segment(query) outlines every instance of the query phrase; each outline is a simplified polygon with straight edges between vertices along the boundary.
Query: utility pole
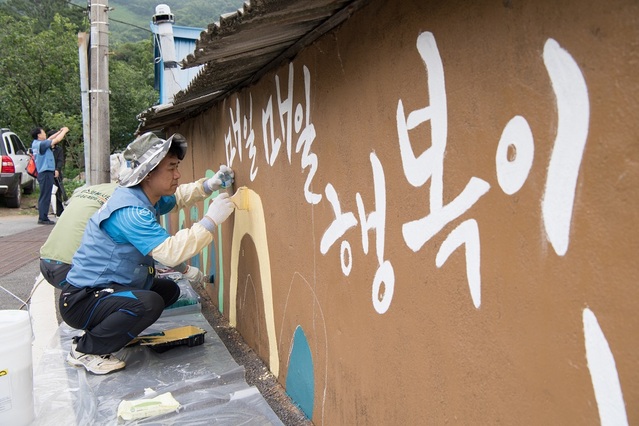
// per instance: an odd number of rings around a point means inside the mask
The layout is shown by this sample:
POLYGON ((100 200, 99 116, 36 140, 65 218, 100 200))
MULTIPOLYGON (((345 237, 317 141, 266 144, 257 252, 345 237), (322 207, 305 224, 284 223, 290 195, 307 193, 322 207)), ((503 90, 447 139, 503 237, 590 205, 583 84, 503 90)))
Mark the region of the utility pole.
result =
POLYGON ((90 158, 89 182, 93 184, 106 183, 110 181, 110 124, 109 103, 108 30, 108 0, 89 0, 91 26, 90 31, 90 51, 89 55, 90 67, 90 87, 89 91, 90 99, 90 141, 91 145, 90 158))
POLYGON ((88 57, 89 49, 89 34, 81 31, 78 35, 79 57, 80 84, 83 128, 85 176, 85 181, 87 185, 92 185, 91 178, 89 171, 90 170, 91 158, 90 154, 91 150, 90 102, 89 97, 89 61, 88 57))

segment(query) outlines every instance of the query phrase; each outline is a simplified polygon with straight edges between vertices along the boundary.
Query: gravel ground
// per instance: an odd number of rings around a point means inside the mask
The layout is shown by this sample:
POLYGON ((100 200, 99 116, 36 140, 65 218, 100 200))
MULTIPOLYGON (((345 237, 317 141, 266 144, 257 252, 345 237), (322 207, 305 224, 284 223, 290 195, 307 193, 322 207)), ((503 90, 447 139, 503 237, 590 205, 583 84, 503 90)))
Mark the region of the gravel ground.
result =
POLYGON ((202 313, 217 333, 236 362, 245 367, 245 380, 249 385, 256 386, 275 413, 286 426, 308 426, 313 424, 292 401, 276 378, 268 369, 264 363, 246 343, 236 329, 230 326, 227 320, 221 315, 204 290, 198 290, 201 298, 202 313))

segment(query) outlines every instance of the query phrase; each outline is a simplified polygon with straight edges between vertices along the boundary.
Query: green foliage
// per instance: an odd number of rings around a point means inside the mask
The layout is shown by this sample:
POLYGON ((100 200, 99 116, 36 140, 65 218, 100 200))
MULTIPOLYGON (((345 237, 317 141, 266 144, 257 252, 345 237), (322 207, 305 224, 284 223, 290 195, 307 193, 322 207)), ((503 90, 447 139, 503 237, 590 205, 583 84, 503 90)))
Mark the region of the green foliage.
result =
MULTIPOLYGON (((46 29, 42 28, 38 20, 8 13, 0 6, 0 24, 4 30, 0 34, 0 108, 0 126, 12 128, 29 146, 31 141, 29 133, 32 128, 38 126, 48 129, 56 129, 66 125, 70 130, 63 142, 69 170, 82 168, 84 164, 84 150, 77 40, 78 27, 60 15, 55 15, 46 29)), ((150 38, 137 43, 128 43, 112 46, 109 71, 110 91, 111 147, 112 151, 123 147, 131 141, 138 125, 137 114, 154 104, 158 97, 153 87, 153 50, 150 38)))
MULTIPOLYGON (((31 143, 30 130, 37 126, 47 129, 56 129, 66 125, 70 130, 63 144, 67 158, 65 176, 75 176, 84 166, 84 150, 77 36, 79 32, 88 32, 87 0, 0 0, 0 121, 0 126, 10 128, 21 136, 27 145, 31 143)), ((137 115, 157 103, 158 95, 154 89, 153 48, 149 26, 157 4, 162 3, 155 0, 111 0, 109 6, 115 9, 110 12, 110 59, 109 63, 111 151, 124 148, 131 140, 138 126, 137 115)), ((176 25, 191 26, 204 28, 225 13, 234 11, 243 4, 243 0, 172 0, 167 2, 176 18, 176 25)))
POLYGON ((0 24, 4 30, 0 34, 0 97, 3 101, 0 105, 0 123, 25 136, 35 126, 54 128, 46 120, 53 114, 63 115, 68 120, 76 119, 80 113, 78 61, 76 36, 77 28, 66 19, 56 15, 48 28, 43 30, 36 19, 21 17, 16 18, 0 14, 0 24))
MULTIPOLYGON (((109 5, 114 9, 110 14, 111 39, 115 42, 136 41, 147 39, 151 36, 149 27, 158 4, 167 4, 175 18, 175 25, 205 28, 210 24, 219 20, 220 15, 235 11, 244 5, 244 0, 170 0, 166 1, 150 0, 138 0, 134 1, 124 0, 110 0, 109 5)), ((80 0, 74 2, 80 4, 80 0)))
POLYGON ((110 43, 115 44, 130 42, 134 42, 151 39, 152 35, 149 24, 150 24, 152 15, 143 15, 139 16, 129 10, 129 4, 114 4, 112 0, 109 5, 114 9, 109 13, 110 43))
POLYGON ((78 28, 88 29, 88 20, 86 14, 86 7, 77 6, 73 7, 68 7, 68 0, 9 0, 0 4, 0 12, 4 14, 15 18, 24 17, 28 17, 35 20, 38 25, 35 31, 47 29, 53 20, 55 15, 58 14, 65 18, 78 28))
POLYGON ((243 1, 233 0, 220 0, 213 2, 206 0, 195 0, 184 2, 176 0, 175 5, 171 5, 171 10, 176 16, 176 25, 199 27, 206 28, 209 24, 219 20, 220 15, 232 12, 234 12, 243 5, 243 1))
MULTIPOLYGON (((74 191, 85 184, 84 180, 69 179, 65 178, 63 186, 64 184, 65 191, 68 197, 72 196, 74 191)), ((74 177, 78 175, 78 173, 74 174, 70 174, 69 176, 74 176, 74 177)))
POLYGON ((157 102, 158 95, 153 86, 153 53, 151 41, 147 40, 136 43, 126 43, 116 48, 110 62, 110 122, 111 151, 125 148, 134 138, 134 134, 138 125, 137 114, 157 102))
POLYGON ((61 113, 46 112, 45 117, 46 127, 52 129, 58 129, 65 126, 69 128, 69 132, 66 136, 62 143, 66 160, 63 176, 76 176, 78 173, 73 170, 79 168, 79 166, 84 164, 84 151, 82 118, 80 114, 72 116, 61 113))
POLYGON ((143 73, 146 85, 153 86, 154 80, 154 72, 153 65, 154 55, 152 42, 151 38, 142 41, 133 43, 131 42, 127 43, 115 44, 111 57, 111 61, 120 62, 130 67, 143 73))

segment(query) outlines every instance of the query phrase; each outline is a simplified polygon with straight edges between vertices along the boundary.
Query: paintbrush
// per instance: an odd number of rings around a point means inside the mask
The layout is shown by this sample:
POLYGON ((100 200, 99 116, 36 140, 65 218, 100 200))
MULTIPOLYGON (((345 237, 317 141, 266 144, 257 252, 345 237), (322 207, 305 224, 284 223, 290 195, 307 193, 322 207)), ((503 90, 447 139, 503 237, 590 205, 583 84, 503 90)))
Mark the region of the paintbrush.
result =
POLYGON ((230 198, 233 203, 238 210, 249 210, 250 206, 249 205, 249 189, 245 186, 241 186, 243 187, 238 188, 237 192, 233 195, 230 198))

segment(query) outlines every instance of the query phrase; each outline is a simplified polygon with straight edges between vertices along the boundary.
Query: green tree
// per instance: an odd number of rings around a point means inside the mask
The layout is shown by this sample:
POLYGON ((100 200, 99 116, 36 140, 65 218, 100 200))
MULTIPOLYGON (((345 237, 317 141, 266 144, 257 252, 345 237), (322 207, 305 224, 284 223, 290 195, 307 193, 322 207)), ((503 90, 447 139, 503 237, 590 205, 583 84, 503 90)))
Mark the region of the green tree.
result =
POLYGON ((35 29, 36 32, 48 29, 49 25, 53 20, 55 15, 58 14, 66 18, 78 28, 88 28, 88 24, 86 8, 72 4, 67 0, 9 0, 0 4, 0 10, 3 14, 11 16, 15 18, 22 17, 28 17, 37 21, 38 25, 35 29))
POLYGON ((122 149, 134 139, 134 134, 138 126, 137 115, 157 102, 158 94, 153 87, 153 49, 150 39, 134 43, 127 43, 115 46, 110 60, 109 81, 111 94, 110 99, 110 127, 111 147, 112 151, 122 149))
MULTIPOLYGON (((66 126, 71 128, 64 144, 68 167, 72 169, 84 168, 84 151, 77 41, 78 26, 60 15, 55 15, 47 27, 43 28, 39 20, 5 12, 0 8, 0 24, 4 30, 0 34, 0 111, 0 125, 15 130, 28 145, 30 141, 29 131, 36 126, 52 129, 66 126)), ((153 87, 153 53, 151 39, 136 43, 128 43, 112 46, 111 51, 109 73, 110 88, 111 150, 121 149, 132 140, 138 125, 137 114, 156 103, 158 96, 153 87)))
POLYGON ((36 19, 4 15, 0 14, 0 24, 4 30, 0 34, 0 97, 3 101, 0 105, 0 122, 22 135, 25 140, 29 141, 28 133, 35 125, 53 129, 54 123, 49 121, 55 116, 63 121, 73 131, 66 137, 70 143, 75 144, 81 140, 81 127, 73 128, 72 123, 80 121, 79 79, 77 45, 77 27, 58 15, 54 17, 48 28, 43 30, 36 19))

